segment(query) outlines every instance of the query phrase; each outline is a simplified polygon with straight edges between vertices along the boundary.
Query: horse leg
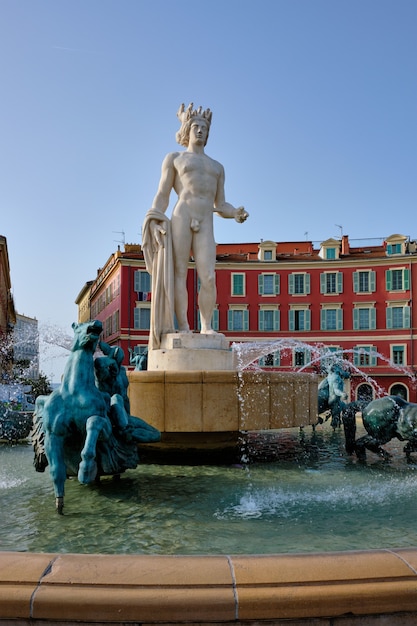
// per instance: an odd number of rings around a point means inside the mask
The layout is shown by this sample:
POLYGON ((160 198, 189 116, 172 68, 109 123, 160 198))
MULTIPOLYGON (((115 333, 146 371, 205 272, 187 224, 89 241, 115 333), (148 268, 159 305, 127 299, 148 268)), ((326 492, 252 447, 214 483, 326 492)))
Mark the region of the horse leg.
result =
POLYGON ((331 426, 335 431, 341 424, 340 411, 340 407, 336 407, 338 408, 332 409, 331 414, 332 419, 331 420, 331 426))
POLYGON ((66 477, 66 468, 64 458, 64 438, 48 431, 46 431, 44 444, 45 448, 45 453, 49 463, 51 478, 53 482, 56 501, 56 509, 59 514, 63 515, 64 499, 64 489, 66 477))
POLYGON ((85 484, 91 483, 95 478, 97 474, 96 453, 96 448, 97 442, 100 436, 107 441, 111 433, 111 425, 109 420, 104 417, 95 415, 88 418, 86 424, 86 437, 84 446, 81 452, 81 461, 79 465, 78 476, 79 482, 85 484))
POLYGON ((409 440, 406 445, 405 445, 403 450, 406 455, 407 462, 409 463, 413 462, 412 458, 411 457, 411 453, 417 451, 417 441, 413 440, 409 440))
POLYGON ((356 409, 348 405, 342 412, 342 419, 344 428, 345 440, 345 448, 348 455, 352 455, 355 450, 356 424, 356 409))
POLYGON ((358 459, 362 461, 366 461, 366 449, 371 451, 380 456, 386 460, 392 457, 387 451, 382 448, 380 442, 369 434, 358 439, 355 443, 355 449, 358 459))

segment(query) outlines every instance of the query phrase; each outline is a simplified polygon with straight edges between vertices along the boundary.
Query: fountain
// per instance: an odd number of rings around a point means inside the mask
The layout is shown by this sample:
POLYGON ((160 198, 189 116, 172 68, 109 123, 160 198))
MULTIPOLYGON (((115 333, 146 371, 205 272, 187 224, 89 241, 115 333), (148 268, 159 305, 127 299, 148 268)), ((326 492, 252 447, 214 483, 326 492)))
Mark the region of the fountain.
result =
MULTIPOLYGON (((317 409, 317 377, 298 372, 280 381, 267 372, 237 371, 232 353, 210 326, 212 273, 203 256, 196 265, 201 273, 202 335, 188 334, 180 304, 185 301, 182 290, 172 294, 168 258, 172 249, 163 238, 171 231, 164 213, 167 207, 167 183, 176 158, 171 156, 164 163, 165 172, 144 232, 154 276, 158 279, 152 290, 154 314, 147 370, 130 373, 130 408, 163 433, 192 438, 203 432, 204 436, 243 432, 255 462, 222 466, 140 465, 116 482, 106 477, 98 484, 82 485, 77 481, 67 481, 68 513, 64 516, 50 515, 50 484, 30 469, 30 447, 1 448, 0 487, 2 493, 0 575, 0 619, 17 624, 57 622, 64 623, 232 624, 252 626, 261 622, 330 625, 413 624, 417 613, 417 548, 417 527, 414 514, 415 466, 407 461, 395 442, 390 442, 394 460, 389 464, 380 459, 367 465, 345 455, 341 433, 323 425, 310 432, 298 428, 315 422, 317 409), (174 332, 172 311, 174 299, 181 332, 174 332), (261 466, 256 463, 256 456, 266 455, 261 466), (164 304, 154 296, 159 292, 164 296, 164 304)), ((197 189, 205 175, 209 180, 200 188, 209 189, 214 179, 222 180, 223 169, 210 159, 203 173, 192 164, 205 162, 204 150, 212 113, 180 108, 181 125, 190 124, 197 160, 188 152, 183 173, 194 171, 197 189)), ((181 247, 199 254, 199 245, 212 231, 202 217, 207 204, 197 205, 186 234, 176 231, 181 247)), ((241 207, 235 210, 219 193, 211 202, 221 215, 243 221, 248 216, 241 207)), ((181 225, 183 204, 179 201, 176 216, 181 225)))

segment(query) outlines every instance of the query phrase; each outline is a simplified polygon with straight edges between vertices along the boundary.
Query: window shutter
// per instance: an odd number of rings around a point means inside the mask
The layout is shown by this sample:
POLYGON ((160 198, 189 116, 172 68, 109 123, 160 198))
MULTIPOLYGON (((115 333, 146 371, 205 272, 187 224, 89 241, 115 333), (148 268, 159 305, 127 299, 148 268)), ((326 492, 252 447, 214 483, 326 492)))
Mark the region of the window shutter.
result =
POLYGON ((277 310, 274 310, 274 316, 273 314, 274 320, 274 331, 279 331, 280 329, 280 312, 277 308, 277 310))
POLYGON ((305 329, 306 331, 310 331, 311 329, 311 313, 309 309, 306 309, 304 312, 305 325, 305 329))
POLYGON ((305 294, 310 294, 310 276, 311 275, 307 274, 305 276, 305 294))
POLYGON ((248 331, 249 329, 249 312, 247 309, 243 311, 243 327, 244 331, 248 331))
POLYGON ((228 312, 228 329, 229 331, 233 330, 233 311, 229 309, 228 312))
POLYGON ((327 274, 323 273, 321 274, 320 275, 320 293, 322 294, 326 293, 326 275, 327 274))
POLYGON ((391 291, 392 287, 392 270, 386 270, 386 289, 387 291, 391 291))
POLYGON ((264 312, 263 310, 259 310, 258 313, 258 325, 259 331, 263 331, 264 329, 264 312))
POLYGON ((258 277, 258 291, 259 295, 263 295, 264 291, 264 276, 261 274, 259 274, 258 277))
POLYGON ((375 271, 372 270, 370 273, 370 291, 373 292, 376 290, 376 275, 375 271))
POLYGON ((404 306, 403 311, 403 324, 404 328, 410 328, 410 307, 408 306, 404 306))
POLYGON ((392 307, 387 307, 386 312, 386 325, 387 329, 392 329, 393 325, 392 307))
POLYGON ((218 309, 214 309, 213 313, 212 322, 212 326, 214 330, 218 331, 219 329, 219 311, 218 309))
POLYGON ((370 329, 376 329, 376 310, 373 306, 370 310, 370 329))
POLYGON ((322 309, 320 313, 321 323, 321 330, 326 330, 326 310, 324 309, 322 309))
POLYGON ((406 290, 410 289, 409 288, 410 283, 409 280, 409 269, 407 268, 403 270, 404 288, 406 290))
POLYGON ((354 308, 353 311, 353 328, 354 330, 358 330, 359 328, 359 310, 358 308, 354 308))
POLYGON ((343 292, 343 276, 342 272, 337 272, 337 293, 339 294, 343 292))
POLYGON ((275 274, 274 279, 274 291, 275 295, 278 295, 280 292, 280 276, 279 274, 275 274))
POLYGON ((356 294, 359 290, 359 274, 356 270, 354 273, 353 271, 353 289, 356 294))
POLYGON ((289 294, 294 294, 294 276, 293 274, 289 274, 288 279, 288 288, 289 294))
POLYGON ((294 331, 295 329, 295 311, 293 310, 289 310, 289 331, 294 331))
POLYGON ((342 330, 343 328, 343 313, 342 309, 337 309, 336 314, 336 324, 337 330, 342 330))

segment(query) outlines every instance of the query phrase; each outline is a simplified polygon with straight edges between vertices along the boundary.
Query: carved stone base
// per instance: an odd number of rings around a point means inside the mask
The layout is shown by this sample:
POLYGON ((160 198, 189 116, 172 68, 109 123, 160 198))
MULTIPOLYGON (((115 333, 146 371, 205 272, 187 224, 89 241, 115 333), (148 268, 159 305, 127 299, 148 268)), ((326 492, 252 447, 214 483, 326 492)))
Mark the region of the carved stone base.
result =
POLYGON ((219 370, 236 371, 236 354, 230 349, 230 345, 224 334, 179 333, 170 333, 162 336, 160 350, 150 350, 148 356, 148 371, 208 371, 219 370))

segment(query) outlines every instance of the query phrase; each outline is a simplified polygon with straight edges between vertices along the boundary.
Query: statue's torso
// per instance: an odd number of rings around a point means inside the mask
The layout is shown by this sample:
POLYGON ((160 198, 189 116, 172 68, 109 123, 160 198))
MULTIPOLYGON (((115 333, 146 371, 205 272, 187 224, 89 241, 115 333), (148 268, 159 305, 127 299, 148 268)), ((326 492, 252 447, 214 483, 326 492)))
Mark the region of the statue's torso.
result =
POLYGON ((211 217, 217 192, 219 178, 221 174, 222 169, 220 164, 204 154, 197 154, 189 152, 181 152, 174 160, 175 177, 174 184, 174 188, 178 196, 178 200, 175 206, 173 214, 180 215, 185 212, 192 211, 192 216, 201 219, 207 215, 208 212, 211 217))

